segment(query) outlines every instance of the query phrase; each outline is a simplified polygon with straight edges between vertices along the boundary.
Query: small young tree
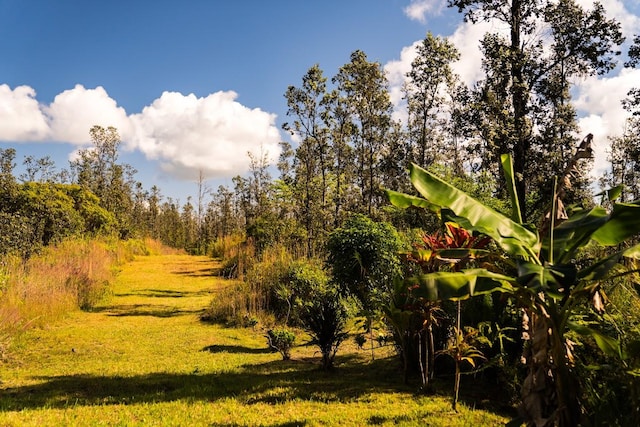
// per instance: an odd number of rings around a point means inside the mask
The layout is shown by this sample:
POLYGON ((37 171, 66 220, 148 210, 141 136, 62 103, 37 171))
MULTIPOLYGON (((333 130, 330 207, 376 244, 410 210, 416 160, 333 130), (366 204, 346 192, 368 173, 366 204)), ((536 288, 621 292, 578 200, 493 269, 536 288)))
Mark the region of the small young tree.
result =
POLYGON ((318 346, 322 355, 322 368, 326 370, 333 368, 335 356, 340 345, 348 335, 345 330, 348 314, 343 302, 343 299, 337 290, 331 287, 327 287, 322 289, 317 289, 313 298, 301 307, 299 316, 301 320, 303 328, 308 332, 312 339, 312 343, 318 346))

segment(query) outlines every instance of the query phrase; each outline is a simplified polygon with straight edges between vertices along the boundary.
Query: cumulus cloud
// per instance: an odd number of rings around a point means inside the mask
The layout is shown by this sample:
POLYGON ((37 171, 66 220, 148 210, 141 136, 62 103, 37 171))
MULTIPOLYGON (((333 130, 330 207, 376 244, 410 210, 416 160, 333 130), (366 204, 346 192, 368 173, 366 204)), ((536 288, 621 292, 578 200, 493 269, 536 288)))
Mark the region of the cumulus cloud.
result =
POLYGON ((117 105, 116 101, 109 96, 104 88, 99 86, 94 89, 87 89, 80 85, 76 85, 73 89, 67 90, 57 95, 49 106, 43 109, 48 118, 50 129, 50 139, 56 141, 82 145, 89 143, 89 130, 93 125, 110 126, 117 127, 121 135, 129 134, 129 120, 125 110, 117 105))
POLYGON ((426 23, 427 15, 436 15, 440 13, 447 3, 443 0, 412 0, 410 4, 404 9, 404 13, 411 19, 416 20, 422 23, 426 23))
POLYGON ((8 85, 2 84, 0 87, 0 124, 0 140, 35 141, 41 140, 47 137, 49 130, 46 120, 35 97, 36 93, 33 88, 26 86, 19 86, 12 90, 8 85))
POLYGON ((166 92, 140 113, 130 116, 133 128, 131 142, 150 159, 159 160, 164 170, 175 176, 193 179, 200 170, 208 177, 228 177, 245 172, 249 166, 248 151, 258 155, 262 152, 267 153, 271 161, 278 157, 280 135, 275 123, 276 116, 257 109, 250 109, 235 101, 237 94, 233 92, 218 92, 203 98, 199 98, 192 94, 186 96, 175 92, 166 92))
MULTIPOLYGON (((461 59, 451 64, 453 70, 466 85, 471 86, 482 76, 482 53, 480 49, 480 41, 486 32, 502 32, 507 31, 495 22, 491 23, 481 22, 474 24, 462 22, 448 39, 458 49, 461 59)), ((407 78, 407 74, 411 68, 411 64, 417 54, 417 48, 423 40, 417 40, 412 45, 404 47, 401 51, 399 59, 390 61, 385 64, 384 68, 389 84, 390 98, 394 106, 394 119, 406 120, 405 101, 404 103, 402 88, 407 78)))
MULTIPOLYGON (((621 29, 624 35, 629 37, 640 29, 640 18, 629 10, 623 1, 619 0, 599 0, 607 14, 608 18, 617 20, 621 25, 621 29)), ((592 9, 593 7, 594 0, 576 0, 576 3, 586 10, 592 9)))
POLYGON ((195 179, 201 171, 206 178, 221 178, 244 174, 249 168, 248 151, 258 156, 267 155, 269 161, 274 161, 279 155, 280 133, 275 124, 276 116, 258 109, 250 109, 237 102, 237 94, 233 92, 218 92, 202 98, 173 92, 165 92, 139 113, 130 115, 111 98, 102 86, 91 89, 78 85, 57 95, 50 105, 40 105, 36 99, 35 89, 23 85, 12 90, 8 85, 0 85, 0 141, 17 142, 56 142, 69 143, 85 148, 89 143, 89 129, 95 125, 118 127, 125 148, 129 150, 139 150, 149 159, 158 161, 166 173, 176 178, 195 179))
POLYGON ((417 54, 417 49, 422 41, 418 40, 411 45, 403 48, 400 55, 400 59, 388 62, 383 67, 389 83, 389 89, 390 99, 395 107, 393 115, 395 120, 406 120, 406 109, 402 107, 407 103, 403 100, 404 94, 402 89, 405 82, 407 73, 411 70, 411 65, 417 54))

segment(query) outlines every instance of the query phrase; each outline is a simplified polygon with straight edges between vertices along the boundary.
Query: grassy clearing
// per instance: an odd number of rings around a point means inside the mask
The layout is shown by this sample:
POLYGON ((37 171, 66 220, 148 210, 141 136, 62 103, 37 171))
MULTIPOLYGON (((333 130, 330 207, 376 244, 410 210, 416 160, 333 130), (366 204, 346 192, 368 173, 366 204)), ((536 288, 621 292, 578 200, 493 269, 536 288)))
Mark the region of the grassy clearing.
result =
POLYGON ((11 358, 0 366, 0 425, 58 426, 63 425, 217 425, 221 426, 418 425, 466 426, 503 424, 508 418, 488 411, 470 408, 483 405, 488 396, 469 397, 458 413, 451 412, 449 396, 423 396, 415 393, 415 386, 401 385, 398 365, 380 348, 375 361, 371 362, 369 352, 358 350, 348 344, 337 359, 337 369, 327 373, 318 369, 318 356, 310 346, 294 347, 291 361, 282 361, 279 353, 268 352, 262 332, 257 328, 231 328, 199 322, 199 315, 215 293, 229 283, 212 275, 216 264, 208 258, 179 255, 140 257, 125 266, 114 283, 112 299, 90 312, 76 312, 47 328, 28 331, 14 345, 11 358))

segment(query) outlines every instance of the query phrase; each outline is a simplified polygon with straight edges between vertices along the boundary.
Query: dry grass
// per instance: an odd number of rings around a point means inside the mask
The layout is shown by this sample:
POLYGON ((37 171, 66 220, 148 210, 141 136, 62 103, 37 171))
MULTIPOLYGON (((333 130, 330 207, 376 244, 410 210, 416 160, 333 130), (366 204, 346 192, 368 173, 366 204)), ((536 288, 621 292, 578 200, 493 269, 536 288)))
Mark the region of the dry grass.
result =
POLYGON ((158 243, 151 240, 122 242, 118 241, 102 240, 72 239, 46 248, 40 253, 25 261, 17 257, 6 257, 0 260, 0 357, 5 356, 8 345, 14 337, 30 327, 45 327, 78 308, 90 310, 109 293, 109 285, 114 279, 118 266, 132 260, 134 256, 149 253, 166 253, 170 251, 158 243))

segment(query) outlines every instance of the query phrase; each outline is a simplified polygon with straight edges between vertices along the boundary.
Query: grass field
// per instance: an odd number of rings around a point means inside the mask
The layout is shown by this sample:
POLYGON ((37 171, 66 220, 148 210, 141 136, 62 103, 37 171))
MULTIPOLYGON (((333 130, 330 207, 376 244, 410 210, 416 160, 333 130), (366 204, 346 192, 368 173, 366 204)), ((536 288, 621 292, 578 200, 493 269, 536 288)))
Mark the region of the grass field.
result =
POLYGON ((259 324, 256 328, 233 328, 199 322, 199 314, 219 289, 228 283, 212 274, 217 264, 210 258, 181 255, 143 256, 124 266, 112 288, 112 296, 92 312, 76 312, 47 328, 29 331, 15 344, 8 360, 0 364, 0 426, 94 426, 323 426, 403 425, 464 426, 503 425, 509 417, 479 408, 490 407, 491 396, 481 391, 465 395, 464 384, 458 413, 450 411, 450 398, 446 395, 427 396, 416 393, 417 384, 402 385, 398 362, 384 349, 378 349, 375 361, 371 361, 371 355, 347 342, 337 359, 337 367, 331 372, 320 371, 315 348, 303 345, 305 340, 301 335, 289 361, 282 361, 279 353, 269 352, 259 324))

